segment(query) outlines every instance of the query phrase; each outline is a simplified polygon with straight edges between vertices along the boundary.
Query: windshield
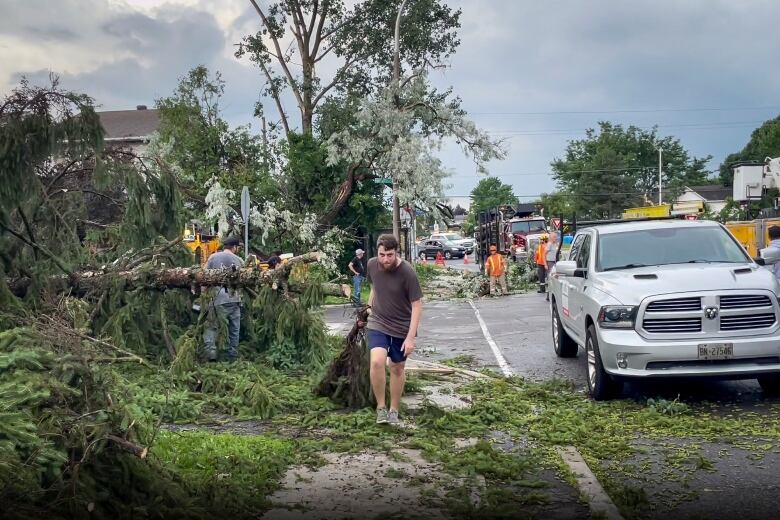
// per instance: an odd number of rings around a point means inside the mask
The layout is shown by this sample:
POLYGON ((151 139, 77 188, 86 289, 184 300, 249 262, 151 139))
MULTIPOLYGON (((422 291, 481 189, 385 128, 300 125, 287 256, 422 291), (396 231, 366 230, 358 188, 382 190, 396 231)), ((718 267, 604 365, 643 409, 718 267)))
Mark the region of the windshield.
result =
POLYGON ((517 221, 511 223, 511 232, 514 234, 530 234, 542 232, 545 230, 545 223, 543 219, 528 221, 517 221))
POLYGON ((445 239, 451 241, 463 240, 463 237, 458 234, 454 233, 450 234, 449 233, 444 235, 445 239))
POLYGON ((648 266, 693 263, 742 263, 750 261, 743 251, 727 232, 719 227, 685 227, 643 230, 601 235, 598 250, 598 265, 600 270, 612 270, 648 266))

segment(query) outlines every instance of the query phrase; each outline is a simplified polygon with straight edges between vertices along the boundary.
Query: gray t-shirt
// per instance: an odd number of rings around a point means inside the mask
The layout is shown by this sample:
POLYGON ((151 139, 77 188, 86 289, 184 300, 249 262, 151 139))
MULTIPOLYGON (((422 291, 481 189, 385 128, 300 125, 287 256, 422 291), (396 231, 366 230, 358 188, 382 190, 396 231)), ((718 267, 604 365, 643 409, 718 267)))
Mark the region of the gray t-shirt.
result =
MULTIPOLYGON (((244 263, 240 257, 228 250, 223 250, 210 256, 207 262, 206 269, 212 269, 229 268, 234 265, 240 268, 244 263)), ((240 303, 240 294, 238 290, 234 290, 230 294, 224 287, 220 287, 218 292, 214 300, 214 305, 219 305, 229 303, 240 303)))
POLYGON ((556 260, 558 249, 558 243, 557 242, 553 243, 549 243, 547 247, 546 256, 546 260, 549 264, 549 262, 556 262, 556 260))
POLYGON ((408 262, 404 261, 393 271, 385 271, 380 268, 377 258, 372 258, 368 261, 366 271, 367 279, 372 285, 373 303, 372 312, 368 319, 367 328, 371 330, 376 330, 397 338, 405 338, 408 333, 411 320, 412 302, 422 299, 422 291, 415 270, 408 262))

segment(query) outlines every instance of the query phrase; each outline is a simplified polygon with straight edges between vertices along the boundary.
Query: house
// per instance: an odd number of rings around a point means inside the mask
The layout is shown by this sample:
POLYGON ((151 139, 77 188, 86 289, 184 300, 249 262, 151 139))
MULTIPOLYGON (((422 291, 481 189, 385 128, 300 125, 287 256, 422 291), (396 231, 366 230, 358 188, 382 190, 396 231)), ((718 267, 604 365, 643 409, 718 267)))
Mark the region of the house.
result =
POLYGON ((674 202, 675 205, 683 205, 683 203, 705 203, 710 212, 716 213, 720 212, 726 205, 727 201, 726 199, 732 196, 732 188, 719 185, 704 185, 702 186, 686 186, 684 191, 674 202))
POLYGON ((143 152, 153 133, 159 129, 160 123, 160 115, 158 109, 148 109, 146 105, 138 105, 135 110, 124 110, 97 112, 105 132, 104 139, 107 145, 130 148, 136 153, 143 152))

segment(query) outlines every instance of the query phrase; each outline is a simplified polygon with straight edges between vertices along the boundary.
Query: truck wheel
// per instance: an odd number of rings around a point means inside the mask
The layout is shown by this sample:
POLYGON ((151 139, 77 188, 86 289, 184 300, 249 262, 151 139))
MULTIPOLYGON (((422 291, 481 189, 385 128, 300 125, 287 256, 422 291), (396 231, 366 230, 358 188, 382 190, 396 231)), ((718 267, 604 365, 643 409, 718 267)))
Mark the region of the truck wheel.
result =
POLYGON ((446 251, 444 254, 445 259, 450 260, 452 257, 452 253, 450 251, 446 251))
POLYGON ((594 325, 590 324, 587 331, 586 342, 587 366, 586 371, 589 394, 595 401, 608 400, 619 395, 622 390, 622 382, 615 381, 604 369, 598 343, 597 334, 594 325))
POLYGON ((564 329, 559 316, 555 302, 553 300, 552 305, 552 333, 555 353, 558 357, 567 358, 576 357, 578 352, 578 346, 576 343, 568 334, 564 329))
POLYGON ((761 387, 763 392, 770 395, 776 395, 780 394, 780 376, 773 374, 774 375, 769 375, 758 377, 758 382, 761 387))

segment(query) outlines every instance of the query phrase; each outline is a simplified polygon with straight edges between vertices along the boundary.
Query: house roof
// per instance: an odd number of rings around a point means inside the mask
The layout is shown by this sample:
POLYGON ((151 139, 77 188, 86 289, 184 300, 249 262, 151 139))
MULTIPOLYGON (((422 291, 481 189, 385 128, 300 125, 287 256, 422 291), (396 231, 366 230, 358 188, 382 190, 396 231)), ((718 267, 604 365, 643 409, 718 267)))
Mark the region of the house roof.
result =
POLYGON ((687 189, 699 195, 707 201, 722 201, 732 195, 732 189, 721 185, 704 185, 702 186, 686 186, 687 189))
POLYGON ((101 123, 106 132, 105 137, 107 140, 136 141, 142 141, 147 139, 159 128, 160 122, 159 110, 153 109, 139 108, 135 110, 126 110, 98 112, 101 123))

